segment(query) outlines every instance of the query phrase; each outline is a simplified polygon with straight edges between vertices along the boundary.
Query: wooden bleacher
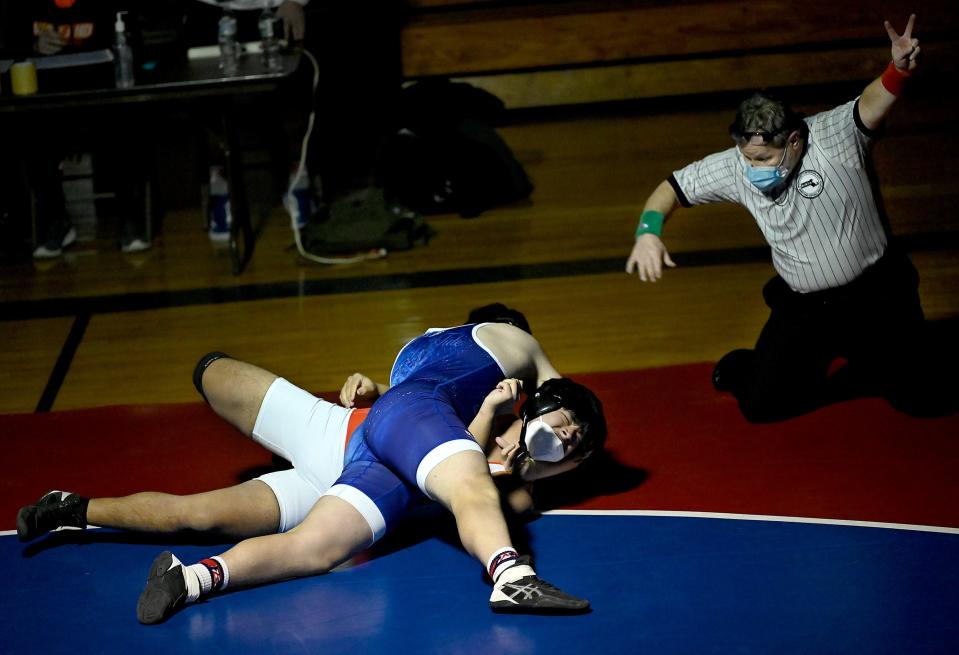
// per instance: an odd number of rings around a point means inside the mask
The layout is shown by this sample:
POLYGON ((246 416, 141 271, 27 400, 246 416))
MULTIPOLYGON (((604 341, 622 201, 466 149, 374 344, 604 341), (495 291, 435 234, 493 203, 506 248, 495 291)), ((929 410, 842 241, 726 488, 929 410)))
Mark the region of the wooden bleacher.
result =
POLYGON ((506 2, 494 0, 406 0, 407 11, 401 33, 402 71, 407 81, 440 76, 469 82, 500 97, 509 108, 554 106, 790 86, 866 81, 877 76, 890 50, 882 19, 889 19, 901 32, 911 11, 917 14, 916 31, 924 51, 934 51, 929 72, 955 76, 959 50, 959 3, 954 0, 918 0, 905 4, 871 0, 712 0, 638 0, 506 2))

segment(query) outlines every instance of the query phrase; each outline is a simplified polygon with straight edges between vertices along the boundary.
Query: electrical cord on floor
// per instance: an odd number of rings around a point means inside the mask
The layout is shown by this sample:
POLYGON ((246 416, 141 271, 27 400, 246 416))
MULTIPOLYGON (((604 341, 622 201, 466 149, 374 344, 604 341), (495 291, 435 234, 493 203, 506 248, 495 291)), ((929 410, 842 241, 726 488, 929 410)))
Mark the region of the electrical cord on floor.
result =
MULTIPOLYGON (((296 201, 293 194, 295 188, 300 179, 306 174, 306 160, 309 141, 311 137, 314 125, 316 108, 316 94, 319 82, 319 66, 314 56, 308 50, 302 49, 299 51, 309 59, 313 67, 313 75, 311 101, 311 107, 306 130, 301 146, 300 155, 296 172, 290 181, 289 187, 285 195, 285 206, 290 207, 296 206, 296 201)), ((306 260, 328 265, 349 264, 386 257, 387 253, 386 249, 382 248, 350 256, 338 257, 327 257, 308 253, 302 245, 301 232, 296 215, 293 211, 289 211, 292 229, 296 247, 300 256, 306 260)))

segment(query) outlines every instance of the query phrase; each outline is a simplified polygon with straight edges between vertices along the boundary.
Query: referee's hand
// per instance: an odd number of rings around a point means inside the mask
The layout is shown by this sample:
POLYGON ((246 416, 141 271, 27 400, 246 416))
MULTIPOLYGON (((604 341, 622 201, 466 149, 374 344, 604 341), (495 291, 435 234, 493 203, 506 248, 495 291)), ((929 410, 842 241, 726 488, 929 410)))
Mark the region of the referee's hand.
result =
POLYGON ((626 264, 626 273, 638 272, 640 279, 645 282, 654 282, 662 278, 663 264, 669 267, 677 266, 672 260, 665 246, 660 238, 653 234, 648 233, 638 236, 626 264))
POLYGON ((912 36, 916 15, 911 13, 904 31, 900 36, 888 20, 883 22, 891 43, 891 56, 896 68, 902 71, 911 71, 915 69, 917 64, 916 59, 919 53, 919 40, 912 36))

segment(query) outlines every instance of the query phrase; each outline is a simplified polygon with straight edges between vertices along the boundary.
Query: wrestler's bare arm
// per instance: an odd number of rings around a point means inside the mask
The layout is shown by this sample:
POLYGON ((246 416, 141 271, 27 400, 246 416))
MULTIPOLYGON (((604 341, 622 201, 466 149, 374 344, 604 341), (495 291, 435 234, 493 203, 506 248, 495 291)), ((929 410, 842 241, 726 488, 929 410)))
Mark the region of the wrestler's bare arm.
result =
POLYGON ((490 439, 494 432, 498 418, 512 411, 512 407, 517 401, 523 389, 522 381, 514 378, 509 378, 500 381, 497 385, 485 398, 480 408, 467 428, 484 452, 488 452, 491 445, 490 439))
POLYGON ((509 324, 497 323, 482 325, 477 332, 477 337, 484 346, 489 349, 506 372, 507 376, 522 379, 528 392, 536 388, 545 380, 561 377, 536 339, 524 331, 509 324))
POLYGON ((531 491, 532 485, 521 480, 512 475, 502 474, 494 477, 494 481, 506 506, 518 517, 525 517, 536 512, 531 491))

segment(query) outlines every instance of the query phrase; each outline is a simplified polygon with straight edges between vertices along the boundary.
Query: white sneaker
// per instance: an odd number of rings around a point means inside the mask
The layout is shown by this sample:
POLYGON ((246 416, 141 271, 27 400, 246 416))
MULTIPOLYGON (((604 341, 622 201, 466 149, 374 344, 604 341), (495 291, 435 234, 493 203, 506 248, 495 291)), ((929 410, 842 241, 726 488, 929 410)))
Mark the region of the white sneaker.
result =
POLYGON ((136 237, 122 243, 120 249, 124 253, 133 253, 142 252, 148 250, 152 247, 152 244, 144 238, 136 237))
POLYGON ((38 259, 49 259, 61 256, 64 248, 70 246, 76 241, 77 234, 75 229, 71 224, 67 230, 61 237, 58 233, 39 246, 33 252, 33 258, 38 259))

